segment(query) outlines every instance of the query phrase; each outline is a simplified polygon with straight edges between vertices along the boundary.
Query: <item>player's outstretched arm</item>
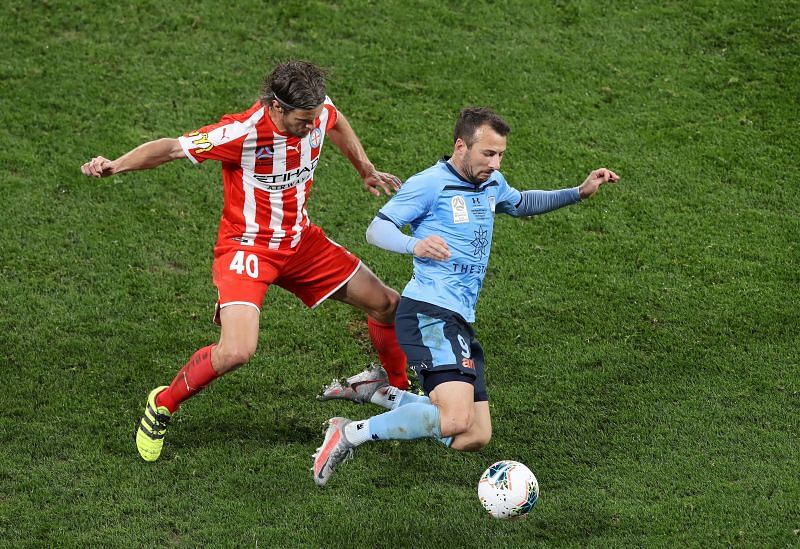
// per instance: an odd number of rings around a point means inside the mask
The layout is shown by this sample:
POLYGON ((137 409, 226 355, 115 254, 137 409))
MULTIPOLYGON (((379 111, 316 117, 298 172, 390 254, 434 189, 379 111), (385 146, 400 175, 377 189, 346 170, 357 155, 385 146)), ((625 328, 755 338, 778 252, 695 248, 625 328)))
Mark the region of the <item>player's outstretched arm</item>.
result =
POLYGON ((129 171, 149 169, 185 156, 184 152, 178 139, 168 138, 162 138, 142 144, 114 161, 101 156, 95 157, 81 166, 82 173, 87 176, 99 178, 129 171))
POLYGON ((386 195, 390 195, 399 189, 401 182, 399 178, 391 174, 378 171, 370 161, 360 141, 344 115, 339 111, 336 123, 328 132, 330 139, 351 163, 364 181, 365 190, 376 196, 380 196, 380 188, 386 195))
POLYGON ((591 172, 584 182, 578 187, 547 191, 541 190, 526 190, 521 192, 521 198, 518 203, 514 205, 504 202, 497 205, 497 212, 508 214, 515 217, 525 217, 547 213, 565 206, 578 203, 583 199, 588 198, 595 194, 600 186, 608 182, 615 182, 619 180, 618 175, 604 167, 591 172))
POLYGON ((579 187, 579 193, 581 199, 589 198, 595 194, 601 185, 610 182, 616 182, 619 180, 619 176, 610 170, 602 167, 591 172, 579 187))

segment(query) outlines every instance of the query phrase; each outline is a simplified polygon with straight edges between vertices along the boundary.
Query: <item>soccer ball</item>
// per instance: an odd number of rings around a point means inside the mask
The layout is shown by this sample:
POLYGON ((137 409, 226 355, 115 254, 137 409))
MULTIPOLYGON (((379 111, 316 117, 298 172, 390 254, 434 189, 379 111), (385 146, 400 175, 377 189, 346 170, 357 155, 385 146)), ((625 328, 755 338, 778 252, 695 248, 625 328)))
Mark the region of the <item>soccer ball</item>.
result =
POLYGON ((492 464, 481 476, 478 486, 478 496, 484 507, 492 517, 500 519, 512 519, 525 517, 533 508, 538 500, 539 492, 538 480, 528 467, 516 461, 504 460, 492 464))

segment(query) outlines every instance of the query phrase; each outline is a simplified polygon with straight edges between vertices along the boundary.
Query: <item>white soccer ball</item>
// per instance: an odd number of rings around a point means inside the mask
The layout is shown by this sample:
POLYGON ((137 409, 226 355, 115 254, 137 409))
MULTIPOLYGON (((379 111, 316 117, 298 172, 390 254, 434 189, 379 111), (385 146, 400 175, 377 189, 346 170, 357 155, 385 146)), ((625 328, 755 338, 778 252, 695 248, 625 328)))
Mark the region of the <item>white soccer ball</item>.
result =
POLYGON ((500 519, 511 519, 524 517, 532 510, 538 499, 539 493, 539 487, 537 479, 531 470, 523 464, 515 461, 505 460, 492 464, 481 476, 478 486, 478 496, 484 507, 492 517, 500 519))

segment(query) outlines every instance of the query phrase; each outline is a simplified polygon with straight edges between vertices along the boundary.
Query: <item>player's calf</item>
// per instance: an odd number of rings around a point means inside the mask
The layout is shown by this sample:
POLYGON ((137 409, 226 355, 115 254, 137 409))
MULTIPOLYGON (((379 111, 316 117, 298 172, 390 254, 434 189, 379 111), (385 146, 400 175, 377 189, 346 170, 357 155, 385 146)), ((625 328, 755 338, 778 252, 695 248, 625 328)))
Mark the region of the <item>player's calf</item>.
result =
POLYGON ((468 430, 453 438, 451 448, 462 451, 477 451, 485 447, 491 439, 492 435, 492 427, 488 401, 474 402, 472 419, 470 427, 468 430))
POLYGON ((454 414, 447 410, 443 410, 440 406, 441 421, 440 428, 442 436, 447 437, 456 437, 468 433, 470 430, 472 422, 471 414, 459 413, 461 414, 454 414))
POLYGON ((487 432, 485 430, 475 429, 463 433, 454 437, 450 446, 452 449, 471 452, 478 451, 487 446, 491 439, 491 431, 487 432))

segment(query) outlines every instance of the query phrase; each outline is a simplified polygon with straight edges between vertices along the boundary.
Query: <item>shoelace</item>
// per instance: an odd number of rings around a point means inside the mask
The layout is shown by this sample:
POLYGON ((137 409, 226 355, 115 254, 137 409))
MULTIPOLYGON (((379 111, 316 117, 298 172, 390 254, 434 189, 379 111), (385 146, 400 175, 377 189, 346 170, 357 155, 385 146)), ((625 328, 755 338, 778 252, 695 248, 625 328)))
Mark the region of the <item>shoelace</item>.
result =
POLYGON ((337 466, 349 460, 353 457, 353 447, 344 447, 344 446, 338 450, 332 452, 329 461, 332 462, 330 466, 332 470, 337 466), (344 453, 344 456, 341 455, 344 453))
POLYGON ((167 428, 170 422, 170 417, 164 414, 158 414, 158 413, 154 415, 155 421, 154 426, 153 424, 153 429, 159 433, 167 428))

